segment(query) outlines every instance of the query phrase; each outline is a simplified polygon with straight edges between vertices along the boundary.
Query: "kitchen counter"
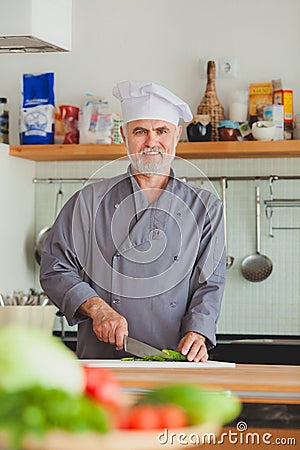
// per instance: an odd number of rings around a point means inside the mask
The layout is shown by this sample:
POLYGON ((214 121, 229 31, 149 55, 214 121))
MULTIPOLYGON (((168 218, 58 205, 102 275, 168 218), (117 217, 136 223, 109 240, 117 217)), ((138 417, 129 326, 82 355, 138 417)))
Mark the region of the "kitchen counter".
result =
MULTIPOLYGON (((119 360, 115 367, 109 366, 120 382, 125 392, 132 395, 141 396, 149 389, 173 383, 189 383, 201 386, 206 386, 212 389, 226 389, 235 393, 241 399, 243 406, 240 415, 231 423, 226 425, 234 432, 239 433, 239 423, 247 424, 245 428, 259 433, 260 439, 262 436, 260 429, 264 428, 274 436, 283 437, 294 436, 300 422, 300 366, 256 365, 238 364, 234 367, 201 368, 201 362, 198 368, 176 368, 171 370, 155 368, 155 362, 149 362, 149 368, 142 368, 138 366, 138 361, 133 362, 131 367, 122 368, 119 360), (286 434, 288 429, 292 430, 290 434, 286 434)), ((231 448, 227 438, 221 448, 231 448)), ((105 367, 105 363, 98 359, 98 367, 105 367)), ((91 365, 95 366, 95 360, 91 360, 91 365)), ((81 363, 88 364, 88 361, 81 360, 81 363)), ((297 438, 299 443, 299 433, 297 438)))
MULTIPOLYGON (((178 368, 170 370, 167 369, 155 368, 155 362, 149 362, 149 368, 139 368, 137 360, 130 368, 110 367, 117 377, 124 388, 133 392, 142 393, 144 389, 154 388, 165 384, 181 382, 210 386, 214 388, 223 388, 228 389, 234 392, 245 402, 287 404, 295 404, 300 405, 300 366, 266 365, 259 365, 237 364, 235 368, 229 367, 219 368, 201 368, 201 363, 199 363, 199 368, 178 368)), ((99 359, 99 367, 105 366, 99 359)))

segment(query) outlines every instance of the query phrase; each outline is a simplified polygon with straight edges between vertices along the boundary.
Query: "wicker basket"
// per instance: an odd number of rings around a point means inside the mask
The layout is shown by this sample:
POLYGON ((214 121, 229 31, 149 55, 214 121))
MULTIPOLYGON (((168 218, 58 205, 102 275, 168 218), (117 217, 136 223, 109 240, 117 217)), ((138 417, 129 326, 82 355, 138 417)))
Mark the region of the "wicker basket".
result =
POLYGON ((197 110, 197 114, 207 114, 210 116, 212 127, 212 141, 219 141, 218 130, 217 126, 220 121, 224 120, 224 109, 219 100, 216 93, 215 78, 215 61, 209 61, 207 67, 207 81, 206 90, 204 96, 199 105, 197 110))

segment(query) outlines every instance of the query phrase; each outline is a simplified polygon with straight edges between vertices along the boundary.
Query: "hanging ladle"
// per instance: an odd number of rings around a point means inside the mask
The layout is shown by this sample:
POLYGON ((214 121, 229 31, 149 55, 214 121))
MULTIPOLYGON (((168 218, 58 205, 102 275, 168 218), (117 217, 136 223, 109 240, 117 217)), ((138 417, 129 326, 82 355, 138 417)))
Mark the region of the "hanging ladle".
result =
POLYGON ((266 256, 260 253, 260 187, 258 182, 256 182, 255 189, 256 199, 255 197, 256 203, 256 254, 251 255, 245 258, 242 262, 241 268, 241 272, 245 279, 252 282, 259 282, 264 280, 269 277, 273 269, 272 261, 266 256))
MULTIPOLYGON (((226 194, 227 185, 227 181, 226 177, 222 177, 221 179, 222 187, 222 195, 223 207, 224 227, 225 238, 225 242, 226 252, 227 250, 227 216, 226 218, 227 213, 226 194)), ((234 257, 227 254, 226 257, 226 269, 229 269, 232 265, 234 261, 234 257)))

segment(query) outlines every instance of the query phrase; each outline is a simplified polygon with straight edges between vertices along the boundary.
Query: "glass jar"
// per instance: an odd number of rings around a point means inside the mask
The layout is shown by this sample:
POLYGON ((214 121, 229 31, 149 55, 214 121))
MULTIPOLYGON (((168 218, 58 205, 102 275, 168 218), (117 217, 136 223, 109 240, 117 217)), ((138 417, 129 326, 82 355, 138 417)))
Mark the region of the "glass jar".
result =
POLYGON ((3 97, 0 97, 0 143, 10 144, 9 143, 9 114, 7 104, 7 99, 3 97))

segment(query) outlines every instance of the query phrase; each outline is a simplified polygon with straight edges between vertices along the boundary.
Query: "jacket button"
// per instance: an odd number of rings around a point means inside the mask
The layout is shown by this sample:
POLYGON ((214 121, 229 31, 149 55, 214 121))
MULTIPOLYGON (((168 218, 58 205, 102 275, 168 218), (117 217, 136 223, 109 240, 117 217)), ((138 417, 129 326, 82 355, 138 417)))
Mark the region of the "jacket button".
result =
POLYGON ((112 303, 114 304, 118 304, 116 305, 120 304, 120 299, 113 299, 112 303))
POLYGON ((161 239, 163 237, 162 233, 160 229, 154 229, 152 232, 152 239, 154 240, 161 239))
POLYGON ((171 302, 170 305, 173 309, 174 308, 177 306, 177 303, 175 302, 171 302))
POLYGON ((175 261, 178 259, 178 255, 175 255, 173 258, 174 262, 175 261))
POLYGON ((120 253, 115 253, 117 254, 114 256, 119 257, 121 256, 120 253))

